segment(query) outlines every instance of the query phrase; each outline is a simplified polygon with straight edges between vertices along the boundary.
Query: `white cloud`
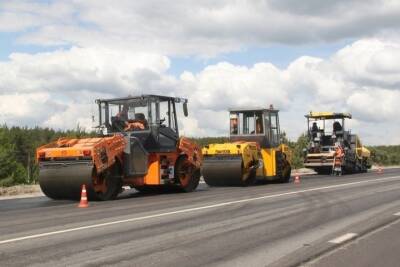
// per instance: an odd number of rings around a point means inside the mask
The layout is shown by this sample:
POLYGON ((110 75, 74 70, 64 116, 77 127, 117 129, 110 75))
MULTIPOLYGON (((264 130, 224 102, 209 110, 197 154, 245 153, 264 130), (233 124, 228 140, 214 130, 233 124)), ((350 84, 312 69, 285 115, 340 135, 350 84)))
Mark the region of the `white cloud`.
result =
POLYGON ((20 42, 44 45, 61 45, 68 44, 83 47, 101 46, 140 52, 159 53, 165 55, 190 55, 213 56, 223 52, 237 51, 250 46, 267 46, 273 44, 286 44, 291 45, 303 43, 332 42, 350 38, 362 38, 397 32, 400 21, 400 2, 390 0, 344 1, 303 1, 283 0, 231 1, 227 0, 215 1, 159 1, 155 0, 143 1, 122 0, 117 3, 106 0, 75 0, 73 1, 36 2, 28 1, 6 1, 0 4, 0 31, 21 31, 20 42))
POLYGON ((331 58, 325 59, 304 56, 295 60, 285 69, 280 69, 270 63, 262 62, 249 67, 223 62, 208 66, 198 72, 185 71, 178 78, 168 74, 170 63, 168 57, 152 53, 134 52, 95 47, 75 48, 31 55, 27 54, 12 54, 9 60, 0 62, 0 122, 16 125, 39 125, 60 128, 73 128, 78 124, 90 128, 93 124, 90 117, 98 112, 93 103, 96 98, 119 96, 133 94, 152 93, 189 97, 190 117, 184 119, 181 129, 189 136, 226 135, 228 126, 226 110, 230 107, 247 106, 257 106, 266 107, 272 104, 281 110, 281 125, 293 140, 306 128, 303 115, 312 110, 324 110, 347 111, 353 113, 356 120, 351 124, 354 132, 358 132, 367 144, 397 143, 400 130, 400 118, 397 103, 400 98, 400 90, 396 86, 400 71, 397 67, 400 57, 397 41, 374 38, 357 41, 334 54, 331 58), (377 131, 376 127, 384 128, 386 131, 377 131), (388 50, 394 53, 386 54, 388 50))
POLYGON ((357 81, 365 85, 372 86, 376 86, 393 87, 397 88, 400 83, 400 63, 396 59, 400 58, 400 44, 399 40, 371 39, 365 39, 356 42, 342 49, 334 56, 332 60, 338 70, 342 72, 346 79, 357 81))
POLYGON ((10 60, 0 62, 0 123, 27 125, 31 126, 38 125, 60 128, 75 128, 78 123, 82 126, 89 128, 93 126, 91 118, 97 110, 92 107, 95 99, 100 98, 142 93, 170 94, 169 83, 172 87, 176 79, 161 74, 166 73, 170 63, 167 57, 155 54, 145 53, 134 53, 127 51, 119 51, 102 48, 81 48, 73 47, 68 50, 59 50, 52 52, 33 54, 15 53, 10 55, 10 60))
POLYGON ((75 129, 78 125, 88 130, 98 125, 91 117, 97 118, 95 115, 95 108, 93 104, 70 102, 62 111, 54 111, 49 114, 47 119, 43 122, 43 126, 59 129, 75 129))
POLYGON ((169 67, 169 59, 164 56, 146 53, 135 53, 127 51, 120 51, 101 48, 81 48, 73 47, 68 50, 60 50, 52 52, 33 54, 14 53, 10 55, 10 61, 0 62, 0 93, 13 92, 17 87, 19 92, 33 92, 38 91, 72 93, 84 90, 122 95, 132 93, 143 83, 138 77, 148 75, 164 73, 169 67))
POLYGON ((1 94, 0 103, 0 118, 1 123, 6 123, 12 125, 42 125, 45 120, 53 113, 61 112, 65 109, 64 105, 56 102, 51 99, 49 94, 45 92, 37 92, 33 93, 26 93, 1 94))
POLYGON ((52 24, 56 24, 60 25, 65 24, 74 24, 74 14, 76 10, 73 5, 69 4, 66 2, 55 1, 54 3, 43 3, 31 1, 2 1, 0 4, 0 31, 9 32, 21 31, 28 30, 52 24))
POLYGON ((263 104, 264 107, 270 103, 275 103, 283 107, 288 101, 288 95, 283 87, 282 89, 283 79, 279 70, 271 64, 267 63, 260 63, 256 64, 251 68, 241 66, 237 66, 224 62, 215 65, 206 67, 203 71, 195 75, 191 75, 190 80, 185 80, 187 74, 181 77, 186 84, 192 83, 189 87, 193 92, 192 97, 196 99, 200 109, 201 108, 209 109, 217 111, 225 110, 230 107, 241 106, 250 106, 263 104), (269 101, 269 103, 260 103, 260 98, 265 101, 269 101))
POLYGON ((400 97, 400 90, 393 91, 384 89, 369 89, 361 91, 355 91, 347 100, 347 104, 351 109, 353 111, 354 115, 365 121, 376 122, 398 122, 400 113, 398 108, 400 97))

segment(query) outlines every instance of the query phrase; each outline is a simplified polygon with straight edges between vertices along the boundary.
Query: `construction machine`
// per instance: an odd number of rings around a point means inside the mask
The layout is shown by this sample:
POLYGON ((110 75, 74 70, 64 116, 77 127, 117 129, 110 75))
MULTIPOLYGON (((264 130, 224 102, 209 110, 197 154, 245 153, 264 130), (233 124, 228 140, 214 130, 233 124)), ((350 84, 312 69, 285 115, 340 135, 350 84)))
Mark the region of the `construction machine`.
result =
POLYGON ((179 136, 177 112, 178 104, 183 104, 183 114, 188 117, 187 99, 154 95, 140 95, 142 96, 108 99, 98 99, 99 126, 96 128, 101 132, 97 137, 91 138, 76 139, 62 138, 49 144, 37 148, 37 161, 39 165, 39 180, 40 186, 45 195, 53 199, 76 199, 80 197, 81 186, 85 184, 90 199, 105 200, 114 199, 122 190, 122 186, 129 186, 140 191, 146 191, 162 188, 175 188, 185 192, 189 192, 195 190, 199 183, 202 160, 201 149, 189 139, 179 136))
POLYGON ((313 169, 319 174, 331 174, 340 175, 343 173, 349 173, 366 172, 371 167, 370 158, 370 151, 363 146, 358 136, 345 128, 346 119, 351 119, 352 115, 348 113, 320 112, 311 112, 305 116, 307 120, 308 146, 305 150, 304 163, 304 167, 313 169))
POLYGON ((291 174, 291 152, 287 145, 281 143, 279 120, 279 111, 271 105, 270 108, 249 108, 229 109, 230 125, 229 143, 213 144, 206 145, 202 150, 203 158, 202 174, 205 181, 209 186, 245 186, 253 184, 257 181, 267 181, 288 182, 291 174))

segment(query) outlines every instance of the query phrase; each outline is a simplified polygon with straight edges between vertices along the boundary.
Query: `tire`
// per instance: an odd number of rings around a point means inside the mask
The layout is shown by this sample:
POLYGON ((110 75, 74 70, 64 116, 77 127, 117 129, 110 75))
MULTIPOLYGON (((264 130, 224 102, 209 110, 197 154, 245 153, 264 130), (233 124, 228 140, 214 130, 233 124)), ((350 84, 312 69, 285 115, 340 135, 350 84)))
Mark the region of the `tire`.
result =
POLYGON ((288 183, 290 181, 291 175, 291 168, 290 164, 286 161, 285 160, 285 164, 283 168, 280 176, 278 180, 279 183, 288 183))
POLYGON ((141 187, 136 187, 134 188, 142 194, 157 194, 162 193, 162 188, 159 187, 161 186, 139 186, 141 187))
POLYGON ((253 171, 252 169, 248 175, 247 179, 243 181, 242 182, 241 186, 245 187, 255 185, 256 181, 256 170, 254 169, 253 171))
POLYGON ((199 183, 201 175, 200 169, 195 167, 195 166, 188 161, 186 156, 183 156, 179 158, 178 159, 175 166, 175 181, 178 188, 183 192, 190 192, 194 191, 197 187, 199 183))
POLYGON ((120 176, 120 171, 118 166, 119 165, 115 164, 107 170, 106 170, 98 176, 97 175, 95 170, 93 170, 94 184, 93 188, 94 192, 91 194, 93 199, 103 201, 114 200, 121 191, 122 187, 122 182, 120 176), (101 186, 96 186, 96 184, 101 184, 101 186))
POLYGON ((363 163, 362 166, 362 171, 360 172, 364 173, 367 173, 368 172, 368 168, 367 164, 363 163))
POLYGON ((277 152, 277 155, 276 166, 278 178, 276 181, 279 183, 287 183, 290 181, 291 175, 291 166, 289 162, 288 162, 286 158, 286 154, 285 154, 281 152, 277 152))
POLYGON ((328 168, 317 168, 313 170, 319 175, 328 175, 332 174, 332 170, 328 168))

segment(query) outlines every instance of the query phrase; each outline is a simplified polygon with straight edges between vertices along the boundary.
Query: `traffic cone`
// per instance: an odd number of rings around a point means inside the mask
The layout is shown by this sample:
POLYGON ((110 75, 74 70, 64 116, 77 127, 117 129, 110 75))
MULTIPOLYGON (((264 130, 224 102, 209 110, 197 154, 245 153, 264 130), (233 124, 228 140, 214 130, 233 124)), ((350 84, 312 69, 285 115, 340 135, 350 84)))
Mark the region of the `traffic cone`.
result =
POLYGON ((294 180, 295 185, 296 184, 299 184, 300 182, 300 177, 297 173, 294 180))
POLYGON ((89 206, 88 203, 87 194, 85 184, 83 184, 82 187, 81 193, 81 197, 80 202, 78 206, 80 208, 87 208, 89 206))

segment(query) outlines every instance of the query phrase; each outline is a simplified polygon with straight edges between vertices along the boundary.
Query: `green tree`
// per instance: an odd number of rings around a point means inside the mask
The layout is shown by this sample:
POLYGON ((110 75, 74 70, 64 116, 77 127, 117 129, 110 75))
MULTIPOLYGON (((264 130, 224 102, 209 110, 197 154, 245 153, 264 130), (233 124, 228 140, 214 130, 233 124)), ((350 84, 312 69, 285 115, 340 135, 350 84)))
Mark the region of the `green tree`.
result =
POLYGON ((18 154, 16 153, 15 146, 10 140, 11 139, 7 132, 8 129, 1 129, 0 132, 0 186, 8 186, 12 185, 16 183, 27 183, 26 177, 26 173, 24 168, 22 164, 18 162, 17 157, 18 154))
POLYGON ((292 142, 288 141, 289 146, 292 150, 293 154, 292 159, 292 168, 302 168, 304 165, 304 149, 306 149, 308 145, 308 140, 307 135, 303 132, 298 138, 296 142, 292 142))
POLYGON ((396 145, 398 146, 378 146, 368 147, 368 148, 371 152, 371 160, 373 164, 384 165, 400 165, 400 145, 396 145))

